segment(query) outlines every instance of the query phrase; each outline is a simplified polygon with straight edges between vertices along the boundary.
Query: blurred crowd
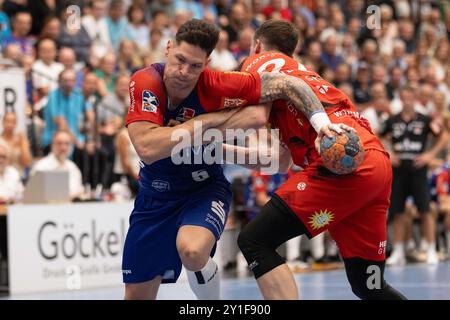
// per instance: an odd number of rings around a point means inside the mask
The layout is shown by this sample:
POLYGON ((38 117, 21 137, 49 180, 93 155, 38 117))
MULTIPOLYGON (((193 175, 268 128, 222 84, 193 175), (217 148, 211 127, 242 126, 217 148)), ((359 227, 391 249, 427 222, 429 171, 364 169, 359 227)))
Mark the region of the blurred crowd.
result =
MULTIPOLYGON (((2 110, 0 149, 0 203, 20 202, 25 182, 35 170, 52 170, 65 169, 70 172, 70 192, 73 199, 93 199, 106 200, 131 199, 137 190, 138 160, 123 123, 129 104, 128 86, 130 77, 136 70, 156 62, 164 62, 167 40, 174 36, 179 26, 191 18, 203 19, 220 27, 219 41, 211 56, 210 67, 222 71, 236 70, 249 53, 254 31, 266 19, 285 19, 296 25, 302 35, 294 57, 346 93, 370 123, 375 133, 383 133, 386 146, 392 151, 395 147, 385 127, 387 120, 402 111, 406 99, 412 100, 413 109, 429 118, 434 129, 426 140, 427 148, 432 148, 437 142, 446 142, 426 163, 429 177, 446 171, 448 142, 439 138, 450 124, 450 2, 443 0, 379 0, 92 0, 8 0, 0 2, 0 73, 11 68, 21 68, 25 73, 26 105, 23 109, 26 115, 25 132, 16 130, 18 116, 12 110, 2 110), (411 95, 400 94, 406 84, 411 95), (370 5, 376 5, 376 9, 367 10, 370 5)), ((434 195, 431 206, 419 213, 413 199, 407 197, 403 222, 405 231, 396 240, 396 251, 405 253, 392 264, 401 264, 409 257, 408 252, 433 247, 442 252, 450 248, 450 206, 446 205, 448 189, 431 186, 434 195), (438 237, 414 236, 417 225, 423 224, 422 213, 438 221, 432 230, 426 223, 425 233, 434 232, 438 237), (439 232, 447 235, 440 239, 439 232)), ((249 171, 228 168, 236 189, 234 212, 229 228, 248 219, 248 213, 263 204, 251 187, 255 179, 249 171)), ((436 261, 427 254, 428 261, 436 261)), ((411 259, 419 259, 415 253, 411 259)))

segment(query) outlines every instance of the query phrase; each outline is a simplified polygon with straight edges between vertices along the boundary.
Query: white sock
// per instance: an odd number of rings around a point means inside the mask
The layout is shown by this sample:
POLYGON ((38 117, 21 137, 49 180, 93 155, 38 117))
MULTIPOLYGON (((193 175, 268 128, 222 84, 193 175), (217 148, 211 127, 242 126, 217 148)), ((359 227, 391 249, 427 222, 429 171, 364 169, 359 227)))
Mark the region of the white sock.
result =
POLYGON ((199 300, 221 300, 220 289, 220 279, 217 265, 210 257, 208 261, 201 271, 194 272, 187 270, 188 279, 191 289, 199 300))
POLYGON ((402 242, 398 243, 395 243, 393 246, 393 250, 392 255, 398 255, 403 256, 405 255, 404 248, 404 243, 402 242))
POLYGON ((299 257, 300 253, 300 250, 301 236, 288 240, 286 244, 287 246, 287 250, 286 255, 287 261, 292 261, 299 257))
POLYGON ((429 243, 429 245, 427 251, 428 253, 432 252, 430 253, 436 252, 436 243, 434 242, 433 242, 429 243))
POLYGON ((322 233, 318 235, 310 240, 311 242, 311 253, 314 259, 317 259, 315 260, 322 258, 325 254, 324 233, 322 233))
POLYGON ((415 248, 415 243, 413 239, 409 239, 406 244, 406 250, 409 251, 413 251, 415 248))

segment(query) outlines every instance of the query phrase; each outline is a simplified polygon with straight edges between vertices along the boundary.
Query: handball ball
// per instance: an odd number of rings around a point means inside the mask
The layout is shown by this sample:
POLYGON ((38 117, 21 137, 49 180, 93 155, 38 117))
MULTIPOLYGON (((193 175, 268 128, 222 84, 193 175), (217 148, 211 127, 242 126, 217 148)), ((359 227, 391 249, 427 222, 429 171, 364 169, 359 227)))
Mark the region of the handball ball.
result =
POLYGON ((332 138, 325 136, 321 139, 320 148, 321 157, 326 168, 336 174, 348 174, 354 172, 362 162, 364 158, 364 149, 361 140, 356 132, 343 130, 343 134, 338 134, 332 130, 333 136, 332 138))

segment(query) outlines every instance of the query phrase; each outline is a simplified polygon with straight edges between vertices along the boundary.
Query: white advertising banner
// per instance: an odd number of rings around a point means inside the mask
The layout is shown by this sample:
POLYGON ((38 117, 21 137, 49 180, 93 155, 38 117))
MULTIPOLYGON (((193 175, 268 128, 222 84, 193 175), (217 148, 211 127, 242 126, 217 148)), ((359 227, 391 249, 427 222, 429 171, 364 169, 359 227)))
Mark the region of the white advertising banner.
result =
POLYGON ((8 220, 9 282, 10 294, 63 290, 72 290, 108 286, 121 285, 122 281, 121 263, 122 259, 123 245, 128 227, 128 220, 133 206, 133 202, 125 203, 94 203, 55 205, 16 205, 9 207, 8 220))
MULTIPOLYGON (((3 70, 0 70, 0 119, 1 119, 6 111, 12 111, 16 113, 17 119, 17 123, 16 132, 25 132, 26 126, 25 112, 26 98, 25 77, 23 69, 13 68, 3 70)), ((2 123, 0 120, 0 132, 2 131, 2 123)))

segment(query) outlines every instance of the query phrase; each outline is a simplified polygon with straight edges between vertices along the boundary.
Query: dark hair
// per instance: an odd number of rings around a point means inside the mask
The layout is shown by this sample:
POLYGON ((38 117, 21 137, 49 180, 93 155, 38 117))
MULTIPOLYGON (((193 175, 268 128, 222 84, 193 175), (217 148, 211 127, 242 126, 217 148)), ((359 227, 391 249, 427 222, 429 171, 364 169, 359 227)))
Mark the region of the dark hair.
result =
POLYGON ((199 47, 207 53, 207 56, 209 56, 215 47, 218 41, 219 37, 219 29, 214 25, 208 23, 204 21, 196 19, 191 19, 182 25, 178 30, 175 37, 176 39, 176 43, 179 44, 184 41, 192 45, 199 47))
POLYGON ((277 50, 289 56, 292 56, 296 48, 299 38, 299 30, 291 23, 286 21, 280 20, 268 20, 262 23, 260 27, 256 31, 254 35, 254 39, 257 40, 258 39, 262 41, 267 50, 277 50))
POLYGON ((131 21, 132 19, 132 15, 133 11, 139 10, 142 11, 143 15, 141 22, 140 20, 141 25, 142 23, 146 23, 145 11, 143 7, 134 5, 131 5, 128 10, 127 13, 128 21, 132 22, 131 21))

